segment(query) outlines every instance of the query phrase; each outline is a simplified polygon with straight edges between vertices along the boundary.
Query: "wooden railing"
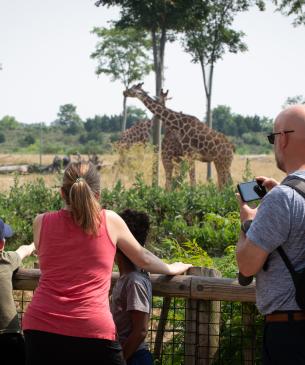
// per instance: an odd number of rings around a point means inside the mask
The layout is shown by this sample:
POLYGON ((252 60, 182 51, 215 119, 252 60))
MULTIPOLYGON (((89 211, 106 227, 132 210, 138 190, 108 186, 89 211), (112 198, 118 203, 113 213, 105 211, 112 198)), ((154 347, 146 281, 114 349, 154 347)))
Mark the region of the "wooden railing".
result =
MULTIPOLYGON (((232 279, 216 277, 198 276, 198 271, 203 270, 200 268, 192 268, 187 275, 168 276, 156 274, 150 274, 154 296, 169 297, 178 297, 199 300, 205 300, 209 301, 218 300, 228 301, 251 302, 255 303, 255 288, 254 283, 246 287, 243 287, 238 284, 237 279, 232 279), (191 275, 196 271, 197 275, 191 275)), ((34 290, 37 286, 40 276, 40 269, 19 269, 14 278, 14 290, 34 290)), ((118 273, 112 273, 112 286, 118 278, 118 273)))
MULTIPOLYGON (((219 337, 221 322, 221 301, 230 302, 239 302, 244 303, 243 308, 248 306, 252 307, 255 302, 255 284, 244 287, 240 286, 236 279, 221 278, 219 272, 215 270, 197 267, 192 267, 186 275, 169 276, 153 274, 150 275, 153 291, 153 296, 160 297, 164 297, 163 303, 155 336, 154 347, 153 351, 156 359, 160 358, 162 350, 162 346, 164 335, 172 298, 182 298, 186 299, 185 312, 185 347, 184 360, 183 364, 188 365, 207 365, 211 364, 216 356, 219 349, 219 337)), ((14 290, 34 290, 37 286, 40 276, 40 269, 19 269, 15 275, 13 281, 14 290)), ((255 364, 255 358, 253 348, 250 347, 243 351, 244 364, 255 364)), ((254 318, 245 316, 242 320, 242 324, 248 328, 254 325, 254 318)), ((112 273, 112 286, 118 278, 118 273, 112 273)))

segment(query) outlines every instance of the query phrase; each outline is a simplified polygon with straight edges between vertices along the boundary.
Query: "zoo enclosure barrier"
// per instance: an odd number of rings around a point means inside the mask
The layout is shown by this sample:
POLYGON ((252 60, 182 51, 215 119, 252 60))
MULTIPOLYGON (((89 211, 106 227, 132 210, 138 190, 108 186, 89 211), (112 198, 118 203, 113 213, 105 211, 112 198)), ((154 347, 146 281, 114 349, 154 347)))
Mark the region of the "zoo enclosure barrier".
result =
MULTIPOLYGON (((263 319, 258 313, 255 307, 255 284, 245 287, 240 286, 235 279, 221 278, 219 272, 213 269, 191 267, 187 275, 169 276, 152 274, 151 279, 153 290, 153 304, 147 341, 155 360, 155 365, 249 365, 261 363, 260 354, 262 337, 263 319)), ((38 283, 40 275, 40 269, 19 269, 13 280, 15 300, 21 320, 24 312, 38 283)), ((112 273, 112 287, 118 278, 118 273, 112 273)))

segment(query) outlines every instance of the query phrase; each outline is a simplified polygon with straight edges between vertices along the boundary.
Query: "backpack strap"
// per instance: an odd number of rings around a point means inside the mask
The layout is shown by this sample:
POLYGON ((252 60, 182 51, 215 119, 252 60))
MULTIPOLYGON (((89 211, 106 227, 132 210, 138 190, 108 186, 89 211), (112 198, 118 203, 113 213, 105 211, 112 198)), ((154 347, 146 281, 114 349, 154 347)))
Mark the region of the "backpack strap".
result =
MULTIPOLYGON (((290 187, 295 190, 305 199, 305 182, 304 180, 297 177, 288 180, 282 183, 282 185, 285 185, 290 187)), ((294 279, 295 271, 291 262, 285 252, 283 248, 281 246, 277 248, 277 250, 285 264, 291 275, 294 281, 294 279)))
MULTIPOLYGON (((305 182, 304 180, 297 177, 293 177, 292 179, 288 179, 281 184, 284 185, 288 186, 296 191, 305 199, 305 182)), ((294 282, 295 269, 294 271, 294 268, 291 262, 285 252, 282 246, 281 246, 277 248, 277 250, 285 264, 291 275, 294 282)))
POLYGON ((290 273, 292 277, 293 279, 294 277, 295 271, 291 262, 286 254, 284 250, 280 245, 277 249, 277 250, 285 264, 290 273))
POLYGON ((302 179, 295 177, 293 178, 288 180, 283 183, 282 184, 290 187, 295 190, 305 199, 305 181, 302 179))

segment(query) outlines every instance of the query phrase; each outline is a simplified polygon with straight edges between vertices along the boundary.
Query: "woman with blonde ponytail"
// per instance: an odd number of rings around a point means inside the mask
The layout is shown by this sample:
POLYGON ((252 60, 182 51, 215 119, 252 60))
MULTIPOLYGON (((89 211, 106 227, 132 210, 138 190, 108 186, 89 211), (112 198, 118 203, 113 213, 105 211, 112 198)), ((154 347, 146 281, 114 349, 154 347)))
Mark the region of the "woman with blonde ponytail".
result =
POLYGON ((92 163, 74 162, 68 165, 64 173, 61 193, 64 203, 64 208, 54 212, 48 212, 37 216, 33 222, 34 240, 39 260, 41 275, 38 286, 23 318, 23 327, 26 345, 26 365, 69 364, 91 364, 100 363, 110 365, 123 365, 124 361, 121 348, 117 340, 115 325, 110 311, 108 298, 116 246, 137 266, 149 272, 172 275, 184 273, 191 265, 182 263, 166 264, 138 243, 121 217, 113 211, 101 209, 100 202, 100 174, 92 163))

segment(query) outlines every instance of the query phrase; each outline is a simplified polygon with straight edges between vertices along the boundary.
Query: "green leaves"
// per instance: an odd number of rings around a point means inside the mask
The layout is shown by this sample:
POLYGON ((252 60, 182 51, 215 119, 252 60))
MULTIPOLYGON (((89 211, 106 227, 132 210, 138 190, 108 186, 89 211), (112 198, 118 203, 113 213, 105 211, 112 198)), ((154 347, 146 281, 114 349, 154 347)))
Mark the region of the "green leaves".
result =
MULTIPOLYGON (((183 261, 201 266, 212 267, 216 265, 223 270, 227 269, 228 275, 236 271, 234 254, 226 248, 233 245, 237 242, 240 226, 238 208, 233 188, 228 187, 220 193, 214 185, 202 185, 194 188, 182 183, 174 190, 169 192, 159 187, 146 185, 141 176, 138 176, 134 185, 129 189, 125 188, 119 180, 112 189, 103 189, 101 193, 101 202, 103 207, 119 212, 126 208, 135 209, 146 212, 150 215, 151 227, 147 247, 161 257, 169 261, 183 261)), ((15 183, 8 193, 0 193, 0 216, 13 227, 16 235, 7 243, 12 248, 32 241, 32 222, 36 215, 43 212, 60 209, 62 202, 57 188, 48 188, 42 179, 38 179, 33 182, 21 185, 16 177, 15 183)))
POLYGON ((96 46, 96 50, 91 54, 91 58, 98 60, 98 65, 95 72, 99 75, 104 74, 109 75, 113 81, 120 80, 124 85, 126 89, 134 82, 139 81, 152 70, 152 64, 148 55, 148 51, 151 47, 151 42, 148 38, 146 32, 131 28, 122 29, 116 28, 101 28, 95 27, 91 33, 96 34, 99 40, 96 46))
POLYGON ((305 5, 304 0, 273 0, 274 4, 277 6, 277 10, 281 11, 284 15, 291 16, 289 15, 294 15, 296 16, 293 23, 295 26, 300 25, 304 25, 305 23, 305 5))

